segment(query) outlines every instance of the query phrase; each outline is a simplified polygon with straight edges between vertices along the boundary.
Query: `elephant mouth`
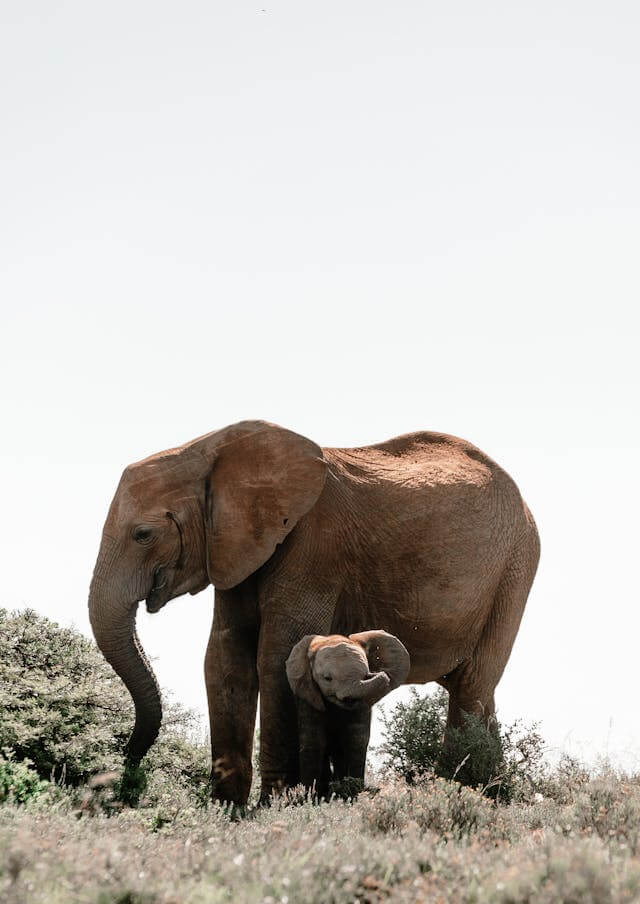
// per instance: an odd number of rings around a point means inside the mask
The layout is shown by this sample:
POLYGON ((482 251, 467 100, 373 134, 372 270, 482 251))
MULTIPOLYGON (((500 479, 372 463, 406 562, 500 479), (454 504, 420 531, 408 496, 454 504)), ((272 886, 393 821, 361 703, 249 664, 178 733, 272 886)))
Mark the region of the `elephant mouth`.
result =
POLYGON ((362 706, 362 701, 352 698, 347 697, 340 700, 336 698, 332 698, 332 703, 342 709, 350 711, 354 710, 362 706))
POLYGON ((165 569, 159 566, 154 569, 152 586, 150 591, 146 598, 146 606, 147 612, 153 614, 159 611, 169 601, 171 594, 168 585, 168 578, 165 569))

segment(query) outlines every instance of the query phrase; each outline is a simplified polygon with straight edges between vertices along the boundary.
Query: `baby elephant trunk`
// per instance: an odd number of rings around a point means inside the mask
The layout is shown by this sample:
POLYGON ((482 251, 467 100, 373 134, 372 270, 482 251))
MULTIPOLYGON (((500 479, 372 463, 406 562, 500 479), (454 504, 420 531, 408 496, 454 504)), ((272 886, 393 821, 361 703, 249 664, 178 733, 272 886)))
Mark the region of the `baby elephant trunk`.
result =
POLYGON ((390 684, 390 680, 388 676, 385 672, 378 672, 370 677, 359 681, 353 685, 349 690, 349 694, 343 701, 346 705, 350 702, 355 703, 362 703, 371 706, 383 697, 388 692, 390 684))

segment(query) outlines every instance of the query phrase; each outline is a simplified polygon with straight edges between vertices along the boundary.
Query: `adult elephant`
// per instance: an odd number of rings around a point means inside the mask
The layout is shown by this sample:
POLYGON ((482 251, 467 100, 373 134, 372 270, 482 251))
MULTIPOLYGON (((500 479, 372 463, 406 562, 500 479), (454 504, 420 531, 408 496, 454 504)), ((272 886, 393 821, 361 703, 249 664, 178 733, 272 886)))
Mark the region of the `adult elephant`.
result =
POLYGON ((263 796, 278 786, 296 783, 299 776, 295 705, 284 667, 293 646, 307 634, 347 634, 381 628, 399 637, 411 656, 410 682, 437 681, 450 691, 449 723, 459 724, 462 711, 493 715, 495 688, 507 663, 538 562, 539 546, 535 524, 512 479, 489 458, 463 439, 422 431, 363 448, 324 449, 296 433, 262 421, 244 421, 126 467, 107 516, 89 595, 89 616, 97 643, 134 698, 136 717, 128 748, 129 759, 139 762, 156 738, 161 720, 160 692, 135 630, 136 605, 145 599, 148 612, 156 612, 177 595, 199 592, 210 583, 216 587, 213 623, 205 660, 213 762, 219 766, 218 798, 245 803, 252 779, 251 755, 258 691, 261 703, 260 767, 263 796))

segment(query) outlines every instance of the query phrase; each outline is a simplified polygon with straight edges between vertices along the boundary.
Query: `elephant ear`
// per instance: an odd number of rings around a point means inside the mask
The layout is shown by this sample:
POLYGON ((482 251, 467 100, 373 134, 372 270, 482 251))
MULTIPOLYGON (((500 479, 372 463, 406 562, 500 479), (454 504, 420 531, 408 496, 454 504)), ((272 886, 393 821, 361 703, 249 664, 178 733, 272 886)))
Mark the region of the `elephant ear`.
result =
POLYGON ((219 448, 208 480, 207 523, 207 569, 211 583, 221 589, 228 589, 240 583, 267 561, 303 515, 311 509, 321 494, 326 477, 327 466, 320 448, 313 442, 291 431, 266 423, 260 429, 235 439, 219 448))
POLYGON ((289 683, 294 695, 304 700, 316 709, 322 711, 326 709, 323 698, 312 676, 310 645, 319 635, 306 635, 293 648, 286 662, 286 672, 289 683))
POLYGON ((407 678, 410 667, 410 657, 408 651, 398 638, 382 630, 372 630, 349 635, 350 639, 364 647, 371 673, 385 672, 391 681, 387 692, 399 687, 407 678))

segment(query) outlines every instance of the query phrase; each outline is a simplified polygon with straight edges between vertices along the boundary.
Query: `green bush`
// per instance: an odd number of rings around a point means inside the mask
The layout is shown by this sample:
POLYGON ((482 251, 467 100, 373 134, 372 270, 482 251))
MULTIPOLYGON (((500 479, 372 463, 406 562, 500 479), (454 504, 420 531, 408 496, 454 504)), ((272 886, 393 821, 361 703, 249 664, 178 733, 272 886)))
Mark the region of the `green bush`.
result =
POLYGON ((379 749, 385 766, 411 783, 424 775, 433 774, 474 788, 482 787, 487 795, 505 801, 511 800, 514 796, 527 797, 535 790, 545 774, 543 761, 544 743, 535 725, 527 727, 518 722, 503 728, 496 722, 489 726, 478 716, 465 714, 462 727, 449 729, 445 743, 448 697, 444 689, 432 694, 421 695, 412 687, 409 700, 397 703, 390 713, 383 712, 383 742, 379 749))
POLYGON ((8 803, 21 804, 36 800, 48 791, 51 786, 49 782, 41 780, 29 760, 15 761, 12 751, 4 751, 0 756, 0 804, 8 803))
POLYGON ((437 774, 448 779, 457 779, 461 784, 476 788, 483 787, 494 797, 501 791, 503 797, 511 797, 511 786, 504 756, 502 740, 496 723, 489 727, 478 716, 463 714, 463 724, 458 728, 450 728, 436 764, 437 774))
MULTIPOLYGON (((124 764, 123 747, 131 732, 134 713, 130 695, 93 642, 74 629, 62 627, 31 610, 10 613, 0 608, 0 748, 10 749, 16 762, 29 760, 33 772, 41 779, 54 779, 61 784, 80 785, 97 773, 122 772, 124 764)), ((135 774, 123 773, 119 790, 125 800, 135 802, 142 794, 147 805, 154 806, 181 791, 200 796, 209 779, 209 747, 194 737, 199 724, 193 712, 165 701, 163 724, 159 738, 135 774)))
POLYGON ((398 702, 390 712, 382 709, 381 716, 383 727, 383 742, 379 749, 383 756, 385 766, 403 777, 410 783, 418 776, 424 773, 437 771, 437 765, 441 754, 447 715, 448 697, 446 691, 440 690, 434 694, 421 696, 414 687, 410 689, 410 700, 398 702))

